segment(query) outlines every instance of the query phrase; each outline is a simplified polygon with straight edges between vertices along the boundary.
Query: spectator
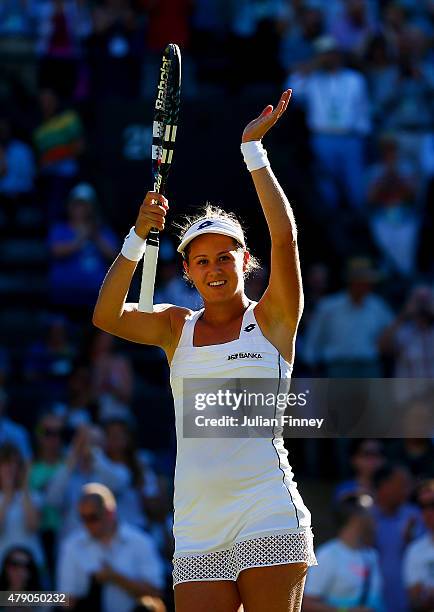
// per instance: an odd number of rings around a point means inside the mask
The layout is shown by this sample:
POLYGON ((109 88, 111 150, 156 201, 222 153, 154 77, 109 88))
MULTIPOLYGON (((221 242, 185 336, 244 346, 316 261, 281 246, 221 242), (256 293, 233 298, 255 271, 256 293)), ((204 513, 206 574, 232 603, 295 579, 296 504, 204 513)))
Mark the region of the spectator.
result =
POLYGON ((372 498, 367 495, 351 496, 342 500, 337 507, 336 514, 338 529, 338 536, 319 547, 317 552, 318 566, 309 570, 306 582, 303 608, 303 612, 325 612, 331 610, 346 610, 353 612, 383 612, 381 589, 381 578, 377 554, 373 547, 373 522, 369 512, 372 498))
POLYGON ((387 98, 385 102, 385 111, 383 129, 395 132, 406 156, 414 163, 419 163, 422 146, 426 133, 431 131, 434 118, 432 95, 434 85, 432 77, 425 69, 422 54, 428 45, 420 40, 424 35, 415 28, 407 28, 399 39, 399 50, 398 73, 387 98), (395 95, 396 90, 400 92, 399 96, 395 95))
POLYGON ((35 175, 35 163, 33 153, 30 147, 25 143, 19 139, 13 136, 12 127, 10 121, 4 117, 0 117, 0 206, 8 218, 9 231, 12 225, 11 221, 16 218, 16 213, 20 206, 28 201, 33 192, 35 175))
MULTIPOLYGON (((42 590, 42 586, 39 571, 36 563, 31 551, 27 548, 22 546, 14 546, 6 552, 0 572, 0 592, 8 591, 17 592, 26 591, 38 591, 42 590)), ((13 607, 16 612, 27 612, 27 608, 16 603, 13 607)), ((38 610, 46 611, 52 608, 38 606, 38 610)), ((7 610, 7 607, 2 606, 0 610, 7 610)))
POLYGON ((390 44, 397 50, 400 37, 401 37, 408 23, 408 15, 404 3, 396 0, 392 0, 391 2, 387 2, 383 12, 383 30, 390 44))
POLYGON ((42 115, 42 121, 33 134, 34 145, 37 153, 40 172, 40 196, 43 204, 46 208, 49 222, 59 219, 68 192, 77 178, 79 171, 79 159, 84 149, 84 141, 83 128, 79 115, 72 109, 62 108, 59 96, 53 89, 45 88, 40 91, 39 98, 42 115))
POLYGON ((281 64, 288 73, 295 71, 303 71, 303 67, 308 65, 313 59, 316 53, 315 48, 315 41, 323 32, 323 16, 322 12, 319 8, 307 5, 302 7, 299 23, 291 23, 287 32, 283 33, 280 52, 281 64))
POLYGON ((423 526, 418 509, 408 502, 411 491, 411 483, 408 471, 403 467, 398 465, 384 464, 374 475, 375 504, 372 510, 373 517, 375 522, 376 540, 376 547, 379 553, 381 570, 383 581, 383 592, 386 610, 396 612, 408 612, 408 602, 402 578, 402 568, 403 556, 408 545, 414 538, 422 534, 423 526))
POLYGON ((62 515, 62 527, 59 537, 63 538, 74 530, 80 522, 77 513, 77 505, 81 492, 81 487, 90 482, 99 482, 109 487, 117 495, 121 495, 130 482, 130 475, 128 469, 123 465, 112 462, 105 456, 101 448, 104 442, 102 432, 95 427, 83 426, 77 431, 74 437, 65 462, 56 472, 49 484, 46 495, 46 502, 60 511, 62 515))
POLYGON ((389 99, 391 90, 396 82, 399 71, 395 61, 393 48, 383 33, 378 33, 367 39, 365 53, 363 62, 371 101, 372 115, 375 125, 381 126, 385 120, 386 104, 389 99))
POLYGON ((416 173, 409 163, 404 160, 400 154, 398 141, 393 135, 385 134, 379 139, 380 155, 380 161, 371 169, 368 185, 367 195, 368 203, 374 206, 385 207, 390 207, 405 204, 414 203, 416 196, 416 173))
POLYGON ((370 132, 369 100, 364 78, 359 72, 342 67, 342 54, 336 41, 331 36, 322 36, 316 42, 317 59, 309 69, 294 73, 289 79, 287 85, 292 87, 305 104, 307 115, 307 122, 312 134, 312 147, 317 160, 319 177, 319 188, 323 204, 334 210, 338 207, 341 190, 344 194, 347 202, 356 210, 360 211, 364 203, 362 185, 364 170, 364 137, 370 132))
POLYGON ((392 320, 392 315, 388 307, 381 298, 372 293, 372 285, 378 279, 378 275, 367 258, 352 258, 348 263, 347 270, 348 290, 321 299, 306 331, 305 342, 305 361, 312 367, 324 364, 326 376, 354 378, 361 377, 376 377, 381 376, 378 341, 381 333, 392 320))
MULTIPOLYGON (((429 286, 418 285, 412 291, 409 298, 401 311, 391 324, 384 331, 380 340, 383 351, 389 351, 395 358, 394 376, 398 378, 416 378, 427 379, 434 378, 434 293, 429 286)), ((406 381, 406 389, 402 388, 401 401, 421 393, 424 391, 426 383, 415 381, 414 385, 406 381)))
POLYGON ((296 350, 299 356, 297 365, 295 363, 295 376, 309 375, 309 365, 305 363, 304 359, 305 351, 305 336, 317 307, 318 303, 324 298, 327 293, 329 286, 329 270, 325 264, 318 262, 310 265, 305 273, 304 294, 304 307, 303 316, 301 320, 297 337, 296 350))
POLYGON ((67 404, 58 406, 58 411, 65 419, 67 429, 74 432, 82 425, 90 425, 97 413, 97 404, 94 397, 92 389, 91 371, 88 365, 77 361, 68 380, 67 404))
POLYGON ((366 0, 346 0, 344 13, 333 22, 330 33, 335 39, 340 47, 343 51, 358 54, 362 48, 368 36, 374 30, 374 24, 370 22, 367 9, 367 4, 366 0))
POLYGON ((212 83, 213 88, 221 87, 229 57, 227 48, 229 31, 232 20, 232 13, 235 8, 235 3, 227 3, 223 4, 218 0, 196 0, 192 3, 193 11, 191 19, 192 33, 189 48, 192 54, 194 62, 195 75, 201 86, 201 92, 205 91, 206 83, 212 83))
POLYGON ((132 612, 135 608, 137 600, 144 597, 155 598, 156 610, 162 611, 166 608, 159 597, 163 586, 161 562, 150 537, 136 528, 118 521, 115 500, 110 490, 98 483, 90 483, 82 489, 78 505, 80 517, 84 527, 73 533, 65 542, 59 555, 58 570, 58 590, 69 594, 73 604, 81 603, 83 610, 95 610, 95 612, 132 612), (99 599, 100 605, 95 603, 99 599))
POLYGON ((134 373, 131 362, 127 356, 118 350, 113 336, 102 331, 93 329, 89 343, 85 350, 90 369, 92 390, 93 396, 98 405, 98 414, 99 420, 105 420, 117 415, 131 416, 129 405, 132 398, 134 387, 134 373))
POLYGON ((11 546, 23 546, 29 548, 33 555, 38 566, 42 567, 44 561, 42 547, 37 532, 40 522, 39 508, 41 504, 39 496, 30 491, 27 480, 28 476, 26 465, 19 449, 11 444, 5 443, 0 448, 0 565, 6 552, 11 546))
MULTIPOLYGON (((138 14, 134 11, 130 0, 104 0, 95 5, 93 12, 93 35, 89 38, 88 56, 91 73, 92 93, 94 98, 103 99, 112 96, 133 99, 139 95, 141 62, 144 51, 144 34, 138 14)), ((167 32, 168 37, 159 51, 167 45, 167 40, 172 40, 167 32)))
POLYGON ((113 419, 105 423, 105 454, 113 463, 123 465, 128 469, 130 476, 130 484, 118 498, 118 514, 121 520, 140 528, 146 528, 149 516, 151 519, 155 512, 154 508, 159 505, 161 495, 157 478, 150 465, 145 463, 139 453, 134 442, 132 430, 124 420, 117 420, 113 419))
MULTIPOLYGON (((425 479, 430 478, 434 471, 434 441, 428 437, 408 437, 410 433, 404 430, 404 437, 400 439, 390 441, 388 445, 387 454, 390 460, 405 465, 415 480, 425 479)), ((417 420, 417 426, 424 436, 429 436, 429 431, 433 431, 433 415, 432 406, 424 404, 422 400, 418 399, 410 400, 410 405, 406 404, 406 416, 417 420), (430 427, 426 425, 425 421, 430 423, 430 427)))
POLYGON ((76 91, 79 79, 80 60, 82 56, 84 43, 92 31, 92 22, 88 3, 80 0, 39 0, 34 6, 34 16, 37 30, 36 49, 39 56, 40 83, 44 86, 53 87, 57 91, 61 91, 64 96, 70 98, 76 91))
POLYGON ((54 562, 55 548, 57 541, 57 534, 61 526, 61 514, 58 508, 52 506, 44 499, 49 485, 57 472, 62 466, 64 450, 64 437, 65 431, 63 419, 55 414, 47 413, 39 419, 36 428, 36 442, 37 446, 35 459, 31 465, 29 477, 29 486, 31 490, 39 494, 44 501, 41 512, 40 534, 44 547, 48 568, 54 576, 54 562))
POLYGON ((71 191, 68 202, 66 222, 58 222, 50 228, 49 243, 52 257, 50 275, 51 298, 54 303, 60 305, 65 310, 68 306, 72 307, 71 314, 77 316, 77 309, 83 309, 94 304, 98 294, 99 287, 107 271, 109 262, 116 255, 117 240, 110 228, 104 225, 99 221, 96 209, 96 195, 94 190, 89 184, 81 183, 71 191))
MULTIPOLYGON (((325 4, 322 0, 308 0, 309 3, 322 6, 323 8, 328 30, 330 30, 334 22, 340 19, 345 13, 347 1, 345 0, 331 0, 325 4)), ((379 6, 382 4, 383 0, 366 0, 366 8, 370 22, 378 18, 379 6)))
POLYGON ((27 382, 35 388, 49 396, 49 400, 65 400, 67 379, 72 370, 75 353, 75 349, 68 336, 68 326, 65 317, 58 315, 52 315, 47 318, 45 331, 46 335, 44 339, 34 342, 28 349, 24 362, 24 376, 27 382))
POLYGON ((0 151, 1 155, 0 178, 0 192, 3 198, 18 199, 32 193, 34 188, 35 168, 35 163, 32 150, 30 146, 14 136, 11 121, 5 117, 0 117, 0 151))
POLYGON ((353 440, 350 450, 350 460, 354 473, 354 477, 337 485, 335 492, 334 497, 337 502, 341 499, 351 494, 358 495, 366 494, 372 496, 374 494, 372 481, 374 473, 384 462, 384 451, 383 446, 380 440, 362 438, 353 440))
POLYGON ((301 323, 303 330, 307 327, 318 304, 325 296, 329 288, 330 277, 328 268, 323 262, 318 262, 310 265, 307 270, 305 285, 304 289, 305 295, 305 302, 303 316, 301 323))
POLYGON ((134 388, 134 373, 131 362, 127 356, 118 350, 113 336, 99 330, 94 330, 88 351, 88 356, 92 379, 94 397, 98 399, 99 415, 100 420, 110 418, 111 414, 120 412, 129 413, 128 405, 131 401, 134 388))
POLYGON ((25 460, 30 460, 32 453, 31 446, 28 432, 23 426, 11 420, 6 416, 7 396, 6 392, 0 388, 0 446, 6 443, 10 443, 17 447, 25 460))
POLYGON ((410 544, 405 554, 404 561, 404 580, 412 610, 423 612, 429 612, 434 609, 434 577, 433 573, 434 561, 434 479, 422 482, 417 491, 417 501, 421 510, 427 533, 410 544))
POLYGON ((398 142, 394 137, 385 136, 380 140, 381 160, 372 170, 368 186, 367 201, 373 208, 372 215, 370 221, 371 232, 375 243, 382 254, 387 267, 393 272, 409 277, 415 272, 421 218, 414 210, 417 195, 416 186, 416 175, 409 164, 405 162, 399 154, 398 142))
POLYGON ((35 95, 37 89, 36 60, 33 41, 34 31, 32 19, 32 7, 30 2, 13 0, 2 0, 0 7, 0 62, 2 69, 2 77, 0 85, 0 95, 15 93, 13 85, 19 84, 24 92, 30 96, 35 95))
POLYGON ((279 60, 281 34, 287 26, 288 19, 290 15, 290 8, 287 3, 281 0, 244 0, 233 4, 234 11, 231 29, 231 36, 230 61, 228 67, 229 83, 234 92, 246 83, 280 83, 284 75, 279 60))
POLYGON ((3 37, 7 38, 10 36, 30 36, 32 33, 31 18, 32 20, 32 7, 27 2, 18 4, 13 0, 3 0, 3 1, 0 7, 0 39, 3 43, 3 37))

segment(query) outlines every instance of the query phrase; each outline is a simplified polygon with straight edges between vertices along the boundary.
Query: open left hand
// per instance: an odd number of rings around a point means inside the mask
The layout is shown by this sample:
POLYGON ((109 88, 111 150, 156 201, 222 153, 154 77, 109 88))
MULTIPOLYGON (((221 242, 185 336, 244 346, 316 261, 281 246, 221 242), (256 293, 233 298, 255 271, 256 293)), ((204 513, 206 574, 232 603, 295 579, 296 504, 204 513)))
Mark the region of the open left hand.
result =
POLYGON ((268 131, 279 119, 286 109, 289 103, 293 90, 289 89, 284 91, 280 99, 278 104, 274 110, 272 105, 267 105, 260 115, 246 126, 243 132, 242 138, 242 142, 254 141, 261 140, 268 131))

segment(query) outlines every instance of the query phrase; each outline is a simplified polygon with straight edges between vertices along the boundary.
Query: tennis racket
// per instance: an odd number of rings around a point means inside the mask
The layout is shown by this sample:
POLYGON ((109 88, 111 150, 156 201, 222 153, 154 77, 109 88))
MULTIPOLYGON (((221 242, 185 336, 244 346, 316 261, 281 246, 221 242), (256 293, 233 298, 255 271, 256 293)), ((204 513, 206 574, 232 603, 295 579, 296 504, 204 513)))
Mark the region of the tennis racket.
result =
MULTIPOLYGON (((177 129, 180 101, 181 71, 181 57, 179 47, 175 44, 169 44, 163 54, 158 87, 154 108, 152 155, 152 171, 154 186, 153 190, 164 195, 172 160, 177 129)), ((142 312, 153 312, 154 287, 159 246, 159 232, 154 227, 148 234, 145 253, 138 310, 142 312)))

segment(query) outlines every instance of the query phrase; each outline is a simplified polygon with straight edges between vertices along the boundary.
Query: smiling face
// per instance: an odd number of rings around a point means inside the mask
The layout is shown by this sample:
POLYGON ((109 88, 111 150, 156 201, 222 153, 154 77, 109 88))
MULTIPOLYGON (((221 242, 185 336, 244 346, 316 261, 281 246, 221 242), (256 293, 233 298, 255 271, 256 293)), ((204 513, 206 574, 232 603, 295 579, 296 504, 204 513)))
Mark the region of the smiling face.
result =
POLYGON ((215 302, 228 300, 238 293, 244 293, 244 275, 249 259, 249 253, 237 245, 236 241, 232 237, 216 234, 204 234, 191 241, 189 250, 188 261, 184 261, 184 269, 205 302, 215 302))

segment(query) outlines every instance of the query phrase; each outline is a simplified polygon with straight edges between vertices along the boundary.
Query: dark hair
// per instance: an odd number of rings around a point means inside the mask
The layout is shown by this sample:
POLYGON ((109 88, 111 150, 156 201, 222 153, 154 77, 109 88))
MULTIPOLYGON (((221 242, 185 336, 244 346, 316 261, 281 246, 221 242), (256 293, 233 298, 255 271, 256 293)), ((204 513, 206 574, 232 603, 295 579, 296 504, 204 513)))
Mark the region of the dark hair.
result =
POLYGON ((39 460, 41 457, 41 441, 45 429, 43 426, 44 421, 50 419, 55 419, 61 423, 60 434, 60 439, 62 444, 59 448, 59 458, 62 458, 64 452, 63 445, 66 441, 68 431, 67 428, 64 417, 55 411, 55 407, 52 405, 42 409, 38 416, 34 430, 34 439, 32 445, 34 449, 35 460, 39 460))
POLYGON ((375 471, 372 478, 372 483, 375 490, 377 490, 382 484, 390 479, 394 475, 399 471, 408 471, 405 465, 393 463, 386 463, 375 471))
MULTIPOLYGON (((225 211, 220 207, 207 202, 198 210, 198 212, 193 216, 185 216, 182 222, 173 224, 178 230, 178 236, 181 241, 188 230, 192 225, 202 219, 222 219, 233 223, 240 228, 243 234, 245 234, 242 224, 234 213, 225 211)), ((251 255, 245 272, 245 278, 247 278, 251 272, 260 268, 260 264, 257 258, 251 255)), ((186 246, 183 254, 183 258, 188 263, 191 243, 186 246)), ((238 249, 244 250, 244 247, 235 239, 233 239, 238 249)), ((248 250, 247 244, 245 249, 248 250)))
POLYGON ((340 499, 334 509, 334 518, 338 531, 345 527, 354 516, 365 514, 373 503, 372 496, 365 494, 360 494, 352 493, 345 496, 340 499))
POLYGON ((363 52, 365 62, 371 62, 373 59, 375 51, 379 48, 383 50, 388 61, 395 60, 393 49, 389 43, 386 36, 382 33, 375 33, 375 34, 368 36, 365 42, 363 52))
POLYGON ((373 442, 378 444, 380 453, 384 453, 384 449, 383 444, 380 439, 372 438, 356 438, 351 441, 349 451, 349 455, 351 459, 360 452, 366 442, 373 442))
POLYGON ((6 567, 12 556, 18 552, 26 555, 29 559, 29 574, 27 583, 25 589, 31 591, 36 591, 41 589, 41 584, 38 567, 30 550, 23 546, 13 546, 7 550, 3 560, 0 575, 0 591, 8 591, 10 586, 7 574, 6 567))
POLYGON ((415 495, 416 500, 419 504, 419 499, 422 493, 426 491, 428 491, 434 495, 434 479, 430 478, 432 479, 425 479, 418 484, 416 488, 415 495))
POLYGON ((113 418, 106 421, 103 425, 105 432, 112 425, 122 426, 127 436, 127 444, 124 453, 124 464, 130 469, 132 476, 132 482, 133 486, 138 488, 143 486, 144 479, 143 468, 138 458, 137 450, 137 446, 134 433, 130 425, 125 420, 113 418))

